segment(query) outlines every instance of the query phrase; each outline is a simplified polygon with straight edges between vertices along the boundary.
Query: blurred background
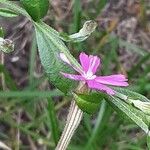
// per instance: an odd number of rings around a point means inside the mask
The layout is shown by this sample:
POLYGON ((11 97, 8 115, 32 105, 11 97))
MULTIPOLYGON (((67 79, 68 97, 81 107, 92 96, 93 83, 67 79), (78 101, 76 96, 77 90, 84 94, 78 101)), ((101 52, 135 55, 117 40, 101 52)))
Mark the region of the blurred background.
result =
MULTIPOLYGON (((15 43, 15 52, 8 54, 0 54, 1 60, 0 71, 5 74, 1 78, 0 83, 1 87, 0 96, 0 140, 14 150, 53 150, 55 146, 55 141, 60 135, 64 126, 71 98, 63 96, 54 86, 49 83, 41 65, 38 55, 34 33, 34 29, 31 23, 25 17, 21 16, 14 18, 6 18, 0 17, 0 26, 5 30, 5 38, 10 39, 15 43), (53 132, 58 136, 53 139, 53 132)), ((85 21, 90 20, 95 20, 98 24, 96 31, 85 41, 81 43, 66 43, 72 55, 78 58, 79 53, 83 51, 89 54, 95 54, 102 58, 102 70, 98 73, 104 75, 112 74, 112 72, 125 74, 129 79, 130 86, 129 88, 150 98, 150 22, 150 0, 61 0, 51 0, 48 14, 43 20, 48 24, 60 32, 64 32, 71 34, 79 31, 85 21)), ((116 113, 107 103, 103 103, 97 113, 92 116, 85 114, 80 126, 74 136, 68 149, 73 150, 147 150, 146 141, 146 137, 145 133, 129 120, 116 113)), ((13 1, 19 5, 19 1, 13 1)))

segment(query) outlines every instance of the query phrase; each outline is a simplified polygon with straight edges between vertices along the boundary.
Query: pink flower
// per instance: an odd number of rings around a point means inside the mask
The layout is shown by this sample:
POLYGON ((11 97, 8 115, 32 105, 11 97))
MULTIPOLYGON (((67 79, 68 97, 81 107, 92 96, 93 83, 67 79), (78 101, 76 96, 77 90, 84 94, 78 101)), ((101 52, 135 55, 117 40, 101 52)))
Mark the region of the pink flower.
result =
POLYGON ((68 64, 74 68, 79 74, 79 75, 70 74, 61 72, 62 75, 67 78, 74 80, 83 81, 87 84, 89 88, 98 90, 103 91, 110 95, 114 95, 115 93, 115 91, 107 85, 120 86, 128 86, 128 80, 124 75, 120 74, 111 75, 107 76, 96 76, 95 74, 100 64, 100 58, 96 56, 92 56, 92 55, 89 56, 84 53, 81 53, 79 57, 82 68, 83 69, 78 69, 71 64, 71 63, 66 56, 62 53, 61 52, 60 57, 61 59, 68 64))

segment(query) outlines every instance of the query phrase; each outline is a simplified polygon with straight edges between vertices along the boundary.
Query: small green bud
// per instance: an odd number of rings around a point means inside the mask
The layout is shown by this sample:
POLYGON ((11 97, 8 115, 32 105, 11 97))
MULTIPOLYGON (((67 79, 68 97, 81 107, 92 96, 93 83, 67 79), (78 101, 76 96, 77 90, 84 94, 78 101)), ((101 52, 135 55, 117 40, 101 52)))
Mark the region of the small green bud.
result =
POLYGON ((97 23, 93 20, 88 20, 90 21, 86 21, 84 24, 82 28, 79 32, 82 36, 86 36, 90 34, 95 31, 96 27, 97 27, 97 23))
POLYGON ((87 114, 92 114, 96 112, 100 106, 101 100, 103 100, 106 96, 105 94, 101 93, 102 94, 93 93, 85 94, 81 94, 73 93, 74 98, 76 102, 76 103, 80 109, 84 112, 89 113, 87 114))
POLYGON ((49 7, 49 0, 20 0, 20 2, 21 2, 23 6, 32 18, 34 21, 38 21, 46 15, 49 7))
POLYGON ((97 23, 93 20, 88 20, 90 21, 86 21, 83 26, 79 31, 80 32, 71 35, 67 37, 65 34, 62 34, 60 35, 64 41, 65 41, 80 42, 86 40, 95 30, 97 26, 97 23))

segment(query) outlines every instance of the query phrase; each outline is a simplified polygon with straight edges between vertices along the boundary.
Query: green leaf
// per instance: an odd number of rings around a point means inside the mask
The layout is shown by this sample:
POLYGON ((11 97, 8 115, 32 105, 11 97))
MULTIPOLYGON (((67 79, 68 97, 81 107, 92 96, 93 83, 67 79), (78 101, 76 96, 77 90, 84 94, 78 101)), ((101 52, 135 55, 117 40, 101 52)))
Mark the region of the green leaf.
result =
POLYGON ((26 11, 26 10, 19 6, 14 3, 14 2, 2 0, 3 1, 0 1, 1 8, 2 7, 7 8, 9 10, 19 15, 21 15, 25 16, 30 20, 32 20, 30 16, 26 11))
POLYGON ((79 30, 79 32, 71 35, 67 35, 66 33, 60 33, 61 39, 67 42, 81 42, 85 40, 90 36, 92 32, 94 32, 97 26, 97 23, 95 21, 91 20, 87 21, 86 21, 83 26, 82 29, 79 30))
POLYGON ((9 0, 7 0, 0 0, 0 2, 5 2, 9 0))
POLYGON ((81 66, 80 65, 76 60, 71 54, 66 46, 61 39, 60 34, 59 36, 59 32, 58 32, 43 22, 42 21, 38 23, 35 23, 35 25, 37 25, 41 28, 43 29, 43 34, 44 32, 45 36, 49 38, 51 42, 55 45, 59 52, 64 53, 74 67, 78 69, 81 69, 81 66))
POLYGON ((49 0, 20 0, 21 3, 28 13, 29 13, 33 20, 37 21, 44 17, 47 13, 49 6, 49 0))
POLYGON ((134 108, 132 107, 134 106, 130 106, 124 102, 119 99, 119 98, 112 97, 106 100, 110 103, 112 104, 110 105, 114 106, 112 107, 116 109, 117 108, 122 111, 119 111, 119 113, 124 113, 126 115, 135 123, 142 129, 146 132, 144 133, 148 133, 149 130, 148 125, 146 120, 146 116, 141 112, 137 110, 134 108))
POLYGON ((17 14, 13 11, 10 10, 6 8, 0 8, 0 16, 7 17, 17 17, 19 15, 17 14))
POLYGON ((64 53, 70 62, 77 68, 81 69, 80 65, 78 63, 70 53, 65 45, 60 38, 57 31, 56 31, 42 22, 41 22, 36 23, 35 21, 34 25, 35 23, 36 36, 39 53, 41 61, 42 64, 47 74, 49 79, 52 83, 54 85, 59 89, 65 93, 66 93, 73 88, 75 88, 75 82, 70 80, 63 77, 60 72, 64 72, 73 73, 74 71, 74 70, 62 61, 59 56, 61 54, 59 53, 64 53))
POLYGON ((88 142, 86 142, 86 147, 85 148, 86 150, 91 149, 91 147, 93 144, 96 138, 99 133, 100 127, 101 129, 102 120, 104 116, 104 115, 106 112, 106 107, 107 109, 106 105, 106 101, 104 99, 101 104, 100 109, 98 113, 98 115, 96 121, 96 122, 92 131, 90 135, 90 139, 89 137, 88 142))
POLYGON ((114 87, 113 89, 116 89, 114 90, 125 95, 129 97, 130 98, 137 100, 138 99, 144 102, 150 102, 150 100, 144 96, 140 94, 127 89, 123 88, 114 87))
POLYGON ((11 77, 9 73, 5 67, 4 65, 0 64, 0 73, 3 73, 5 77, 5 82, 7 86, 8 88, 9 86, 9 89, 13 90, 17 90, 17 89, 16 85, 14 81, 11 77))
POLYGON ((147 145, 149 150, 150 150, 150 136, 148 132, 147 139, 147 145))
MULTIPOLYGON (((4 92, 0 92, 0 97, 2 98, 35 98, 33 97, 46 98, 56 96, 63 96, 65 95, 61 92, 57 90, 52 90, 54 91, 10 91, 10 92, 8 91, 4 92)), ((0 100, 4 100, 2 99, 0 99, 0 100)), ((10 100, 12 99, 8 99, 10 100)))
POLYGON ((56 146, 59 139, 59 128, 58 121, 56 115, 57 117, 55 110, 54 103, 52 98, 48 98, 47 101, 48 105, 47 110, 47 117, 48 121, 46 120, 47 123, 50 127, 53 139, 55 143, 56 146))
MULTIPOLYGON (((127 116, 129 118, 142 129, 146 132, 144 133, 148 133, 149 129, 149 123, 148 116, 146 115, 141 111, 137 109, 133 106, 127 103, 121 99, 117 97, 112 96, 108 96, 110 97, 106 98, 107 102, 120 114, 120 113, 127 116)), ((115 90, 129 97, 130 98, 137 99, 137 98, 141 100, 141 101, 145 101, 150 102, 150 100, 149 100, 145 97, 139 94, 125 89, 119 88, 115 88, 115 90)))
POLYGON ((99 15, 104 7, 107 3, 109 1, 105 0, 99 0, 98 4, 97 5, 97 12, 96 10, 97 15, 99 15))

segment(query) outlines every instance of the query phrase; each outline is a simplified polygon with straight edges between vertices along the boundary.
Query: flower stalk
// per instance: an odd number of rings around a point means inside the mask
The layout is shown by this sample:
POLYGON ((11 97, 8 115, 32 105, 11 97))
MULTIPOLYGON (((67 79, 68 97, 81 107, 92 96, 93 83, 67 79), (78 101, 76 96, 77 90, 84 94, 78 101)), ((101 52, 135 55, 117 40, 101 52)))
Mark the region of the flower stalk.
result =
POLYGON ((73 136, 75 131, 79 125, 83 115, 83 111, 77 106, 75 101, 73 100, 71 103, 70 109, 68 115, 66 124, 60 139, 55 150, 66 150, 66 149, 68 146, 72 137, 73 136))
MULTIPOLYGON (((75 99, 73 99, 70 106, 69 112, 67 118, 66 124, 59 141, 57 145, 55 150, 66 150, 66 149, 68 146, 71 140, 71 139, 79 125, 81 121, 83 116, 83 112, 78 106, 75 101, 75 99)), ((80 82, 78 88, 77 87, 76 92, 81 93, 86 93, 84 92, 88 93, 89 91, 89 90, 85 84, 84 82, 80 82)))

